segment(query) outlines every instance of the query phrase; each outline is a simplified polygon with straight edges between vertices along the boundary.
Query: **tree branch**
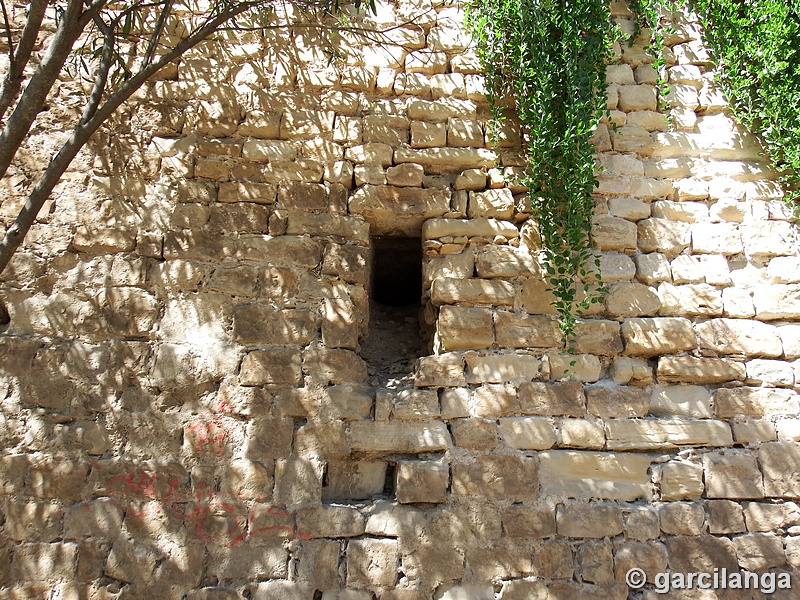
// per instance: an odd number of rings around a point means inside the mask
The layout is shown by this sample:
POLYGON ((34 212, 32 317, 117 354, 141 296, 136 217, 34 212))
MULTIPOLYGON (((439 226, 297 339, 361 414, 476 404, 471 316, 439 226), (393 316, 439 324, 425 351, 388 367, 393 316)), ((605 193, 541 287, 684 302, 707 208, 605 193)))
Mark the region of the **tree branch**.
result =
MULTIPOLYGON (((28 64, 39 33, 47 5, 47 0, 32 0, 29 6, 28 18, 22 32, 20 40, 15 53, 10 52, 11 62, 10 67, 3 81, 2 88, 0 88, 0 122, 19 93, 23 79, 24 71, 28 64)), ((5 5, 3 1, 3 9, 5 14, 5 5)))
POLYGON ((11 32, 10 21, 5 3, 5 0, 0 0, 0 6, 2 6, 2 10, 6 35, 9 48, 9 55, 11 63, 11 67, 13 67, 14 61, 14 53, 15 55, 13 40, 11 32))
POLYGON ((109 73, 113 60, 115 38, 113 26, 110 26, 104 22, 101 16, 96 15, 94 21, 104 38, 103 48, 99 65, 93 88, 86 106, 79 122, 79 127, 84 126, 94 115, 96 111, 106 87, 109 73))
POLYGON ((162 33, 173 4, 174 0, 165 0, 164 5, 155 25, 146 51, 143 60, 143 64, 147 65, 152 62, 158 45, 158 41, 162 33))

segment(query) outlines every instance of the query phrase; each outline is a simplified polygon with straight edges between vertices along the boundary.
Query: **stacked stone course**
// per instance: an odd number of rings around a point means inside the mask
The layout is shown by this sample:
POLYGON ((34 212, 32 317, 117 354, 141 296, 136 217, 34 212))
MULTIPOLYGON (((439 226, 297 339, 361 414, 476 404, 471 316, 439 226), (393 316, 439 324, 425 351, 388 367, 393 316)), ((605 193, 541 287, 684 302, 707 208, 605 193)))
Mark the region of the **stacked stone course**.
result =
MULTIPOLYGON (((592 231, 608 295, 576 324, 575 355, 566 354, 541 267, 521 176, 526 163, 511 119, 492 142, 482 76, 463 26, 462 8, 417 1, 379 2, 377 15, 359 15, 356 22, 388 30, 389 44, 344 35, 342 64, 331 66, 305 28, 220 35, 150 84, 78 161, 0 284, 10 317, 0 336, 0 532, 0 598, 114 598, 360 600, 569 600, 629 597, 624 575, 632 566, 644 569, 651 585, 659 571, 787 571, 799 590, 800 383, 800 260, 793 220, 757 140, 731 118, 693 15, 676 13, 666 41, 669 117, 659 105, 658 78, 643 39, 618 45, 608 72, 608 118, 595 130, 599 183, 592 231), (368 361, 358 353, 369 331, 372 236, 422 238, 422 326, 432 340, 405 385, 371 386, 368 361)), ((10 187, 0 211, 6 227, 20 198, 10 187)), ((612 16, 632 32, 632 14, 615 0, 612 16)), ((650 584, 642 598, 697 598, 690 594, 656 595, 650 584)), ((702 598, 741 598, 729 589, 702 598)))

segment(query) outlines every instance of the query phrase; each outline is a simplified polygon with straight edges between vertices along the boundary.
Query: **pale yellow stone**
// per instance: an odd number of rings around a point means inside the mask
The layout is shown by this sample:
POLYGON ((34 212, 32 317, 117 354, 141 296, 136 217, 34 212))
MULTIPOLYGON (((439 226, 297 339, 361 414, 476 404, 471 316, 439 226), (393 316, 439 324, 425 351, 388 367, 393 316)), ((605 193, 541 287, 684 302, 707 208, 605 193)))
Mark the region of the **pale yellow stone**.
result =
POLYGON ((719 354, 741 354, 754 357, 778 357, 782 355, 783 349, 776 327, 753 320, 720 318, 710 320, 698 325, 697 329, 701 347, 711 350, 719 354))
POLYGON ((552 450, 539 454, 541 490, 542 496, 565 496, 575 498, 593 498, 624 501, 631 501, 649 496, 650 478, 647 472, 650 466, 649 457, 638 454, 629 454, 552 450))

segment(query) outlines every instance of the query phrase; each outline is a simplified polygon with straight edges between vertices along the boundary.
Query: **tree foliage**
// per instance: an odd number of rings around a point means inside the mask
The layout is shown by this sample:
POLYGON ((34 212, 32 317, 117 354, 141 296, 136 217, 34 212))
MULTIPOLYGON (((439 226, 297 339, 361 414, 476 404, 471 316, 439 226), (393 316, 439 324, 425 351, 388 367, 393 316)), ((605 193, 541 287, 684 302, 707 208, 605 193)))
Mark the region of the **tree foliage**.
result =
POLYGON ((596 186, 594 150, 590 140, 593 131, 606 112, 605 81, 606 64, 617 36, 606 0, 475 0, 470 6, 468 20, 486 72, 488 94, 495 118, 501 120, 507 107, 513 107, 521 122, 529 163, 526 178, 534 220, 542 241, 546 280, 555 297, 554 305, 560 315, 561 327, 567 339, 571 336, 577 316, 592 303, 600 300, 599 261, 592 253, 591 220, 594 204, 592 193, 596 186))

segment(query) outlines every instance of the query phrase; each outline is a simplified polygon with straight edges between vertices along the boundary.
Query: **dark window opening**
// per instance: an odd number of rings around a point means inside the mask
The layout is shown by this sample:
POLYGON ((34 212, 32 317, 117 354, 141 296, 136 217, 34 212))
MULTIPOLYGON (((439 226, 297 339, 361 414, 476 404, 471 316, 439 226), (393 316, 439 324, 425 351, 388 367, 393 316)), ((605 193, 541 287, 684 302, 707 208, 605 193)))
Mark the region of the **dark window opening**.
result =
POLYGON ((422 353, 422 339, 420 333, 420 318, 422 294, 422 247, 420 238, 372 237, 371 241, 372 255, 370 293, 370 312, 368 334, 361 347, 361 354, 368 364, 371 386, 386 386, 390 380, 402 378, 410 374, 417 359, 422 353))

